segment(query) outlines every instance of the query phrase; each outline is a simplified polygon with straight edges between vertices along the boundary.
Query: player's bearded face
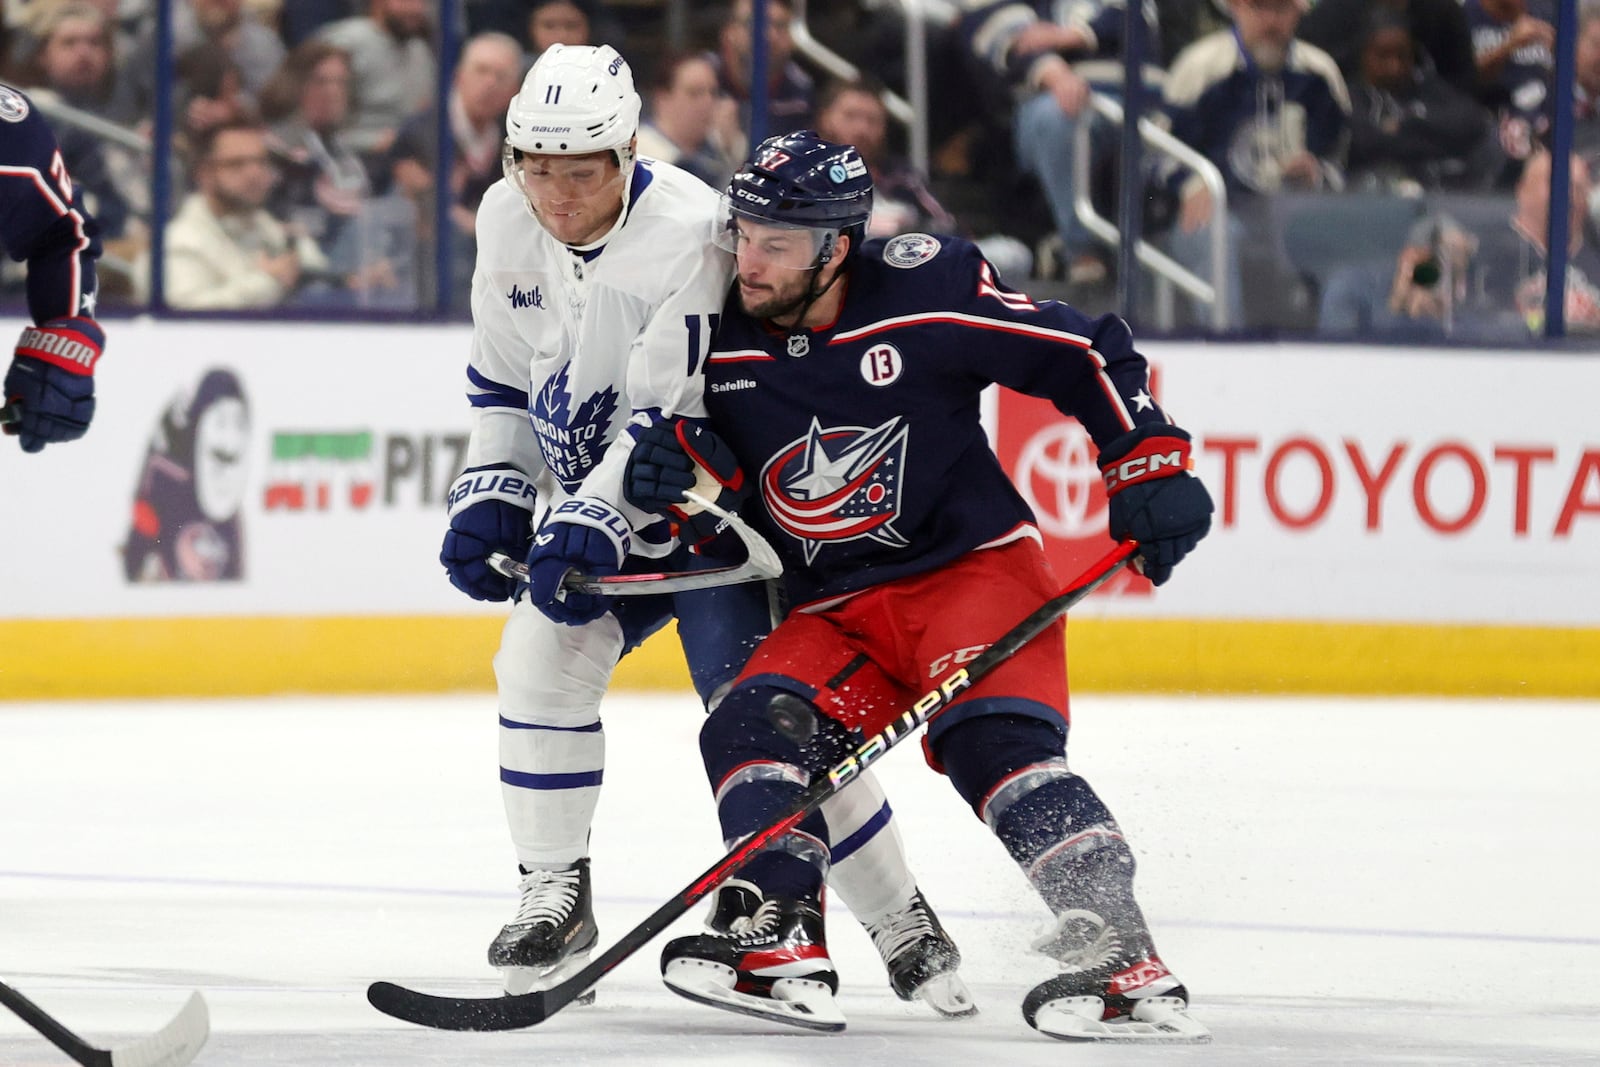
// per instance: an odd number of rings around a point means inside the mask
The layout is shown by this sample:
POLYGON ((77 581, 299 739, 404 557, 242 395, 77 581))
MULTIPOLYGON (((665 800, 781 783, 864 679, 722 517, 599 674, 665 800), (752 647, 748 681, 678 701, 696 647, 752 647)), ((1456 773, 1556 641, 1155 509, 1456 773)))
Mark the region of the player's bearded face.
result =
POLYGON ((623 176, 613 153, 606 151, 581 156, 525 155, 518 161, 515 176, 541 225, 556 239, 569 245, 584 245, 604 235, 621 213, 623 176))
POLYGON ((769 226, 739 217, 732 232, 733 248, 736 253, 739 295, 742 311, 756 318, 777 319, 800 308, 809 295, 822 236, 821 231, 803 228, 769 226))

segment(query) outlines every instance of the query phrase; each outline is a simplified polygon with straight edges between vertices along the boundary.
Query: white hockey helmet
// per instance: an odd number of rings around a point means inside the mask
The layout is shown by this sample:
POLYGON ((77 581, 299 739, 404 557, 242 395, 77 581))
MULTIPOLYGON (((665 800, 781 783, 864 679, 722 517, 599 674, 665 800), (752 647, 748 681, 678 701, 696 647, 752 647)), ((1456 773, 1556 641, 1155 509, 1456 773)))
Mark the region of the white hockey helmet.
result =
POLYGON ((641 103, 629 65, 612 46, 580 46, 556 44, 547 49, 529 71, 518 94, 510 102, 506 122, 508 167, 518 152, 563 155, 581 155, 608 150, 614 152, 625 180, 630 177, 634 156, 632 145, 640 121, 641 103))

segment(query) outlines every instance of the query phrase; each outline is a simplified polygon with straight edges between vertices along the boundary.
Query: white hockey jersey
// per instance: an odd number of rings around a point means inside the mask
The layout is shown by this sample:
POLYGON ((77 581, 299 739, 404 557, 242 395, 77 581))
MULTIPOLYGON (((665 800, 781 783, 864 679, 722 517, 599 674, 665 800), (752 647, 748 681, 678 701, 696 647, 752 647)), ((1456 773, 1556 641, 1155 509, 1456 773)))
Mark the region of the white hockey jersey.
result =
POLYGON ((502 179, 488 190, 477 214, 478 254, 472 289, 474 332, 467 379, 474 418, 467 467, 508 464, 530 476, 538 487, 542 513, 571 495, 598 496, 620 509, 635 529, 634 553, 659 556, 671 546, 663 523, 622 500, 622 480, 633 437, 622 431, 630 421, 648 422, 652 415, 703 417, 704 362, 715 325, 734 273, 733 257, 711 243, 720 208, 717 193, 677 167, 641 158, 634 168, 627 216, 600 248, 580 253, 553 239, 530 214, 521 193, 502 179))

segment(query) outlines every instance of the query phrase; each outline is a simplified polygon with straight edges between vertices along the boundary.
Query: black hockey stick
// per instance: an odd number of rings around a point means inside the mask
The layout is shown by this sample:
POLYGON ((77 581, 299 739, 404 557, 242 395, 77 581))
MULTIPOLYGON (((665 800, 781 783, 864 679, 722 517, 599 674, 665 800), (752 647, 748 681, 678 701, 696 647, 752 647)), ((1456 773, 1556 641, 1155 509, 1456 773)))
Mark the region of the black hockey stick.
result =
POLYGON ((21 412, 19 408, 11 404, 0 406, 0 426, 8 426, 21 421, 21 412))
POLYGON ((106 1050, 89 1044, 12 987, 0 981, 0 1003, 16 1014, 72 1059, 86 1067, 181 1067, 194 1059, 209 1036, 209 1016, 204 1000, 198 992, 192 994, 183 1008, 168 1024, 154 1034, 127 1046, 106 1050))
MULTIPOLYGON (((628 596, 679 592, 774 578, 782 573, 782 564, 770 544, 740 518, 692 491, 686 491, 687 500, 718 517, 720 523, 735 534, 746 547, 747 559, 740 564, 694 571, 622 574, 593 577, 569 570, 561 581, 566 590, 609 596, 628 596)), ((489 556, 488 563, 497 573, 521 582, 529 580, 527 564, 497 551, 489 556)))
POLYGON ((762 847, 788 831, 858 777, 869 766, 966 690, 1008 659, 1116 573, 1138 548, 1136 542, 1124 541, 1088 569, 1073 584, 1014 626, 971 662, 944 677, 893 722, 868 739, 824 775, 815 776, 809 787, 782 818, 741 842, 705 872, 574 975, 551 988, 523 994, 482 998, 435 996, 383 981, 368 986, 368 1001, 381 1012, 406 1021, 438 1029, 464 1031, 496 1031, 520 1029, 540 1023, 589 990, 594 984, 657 936, 754 856, 762 847))

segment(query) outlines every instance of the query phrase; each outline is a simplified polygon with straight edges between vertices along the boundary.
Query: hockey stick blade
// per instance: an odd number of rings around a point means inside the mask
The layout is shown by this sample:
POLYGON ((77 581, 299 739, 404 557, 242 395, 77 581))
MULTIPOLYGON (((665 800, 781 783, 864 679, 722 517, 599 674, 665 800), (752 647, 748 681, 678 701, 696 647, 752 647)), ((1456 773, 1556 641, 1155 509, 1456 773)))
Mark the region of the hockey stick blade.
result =
MULTIPOLYGON (((685 492, 688 498, 720 519, 721 523, 736 534, 746 547, 747 559, 741 564, 695 571, 624 574, 596 577, 570 572, 562 579, 562 586, 571 591, 609 596, 628 596, 680 592, 775 578, 782 573, 782 565, 771 545, 739 517, 693 492, 685 492)), ((527 564, 497 551, 488 557, 489 566, 503 576, 522 582, 528 582, 527 564)))
POLYGON ((0 1003, 15 1013, 63 1052, 84 1067, 182 1067, 194 1059, 209 1036, 209 1014, 204 1000, 198 992, 194 993, 176 1016, 157 1032, 130 1045, 112 1049, 102 1049, 89 1044, 19 992, 0 981, 0 1003))
POLYGON ((1074 583, 1015 625, 967 665, 944 677, 888 726, 866 740, 824 775, 815 775, 806 791, 782 817, 744 840, 653 913, 571 977, 550 988, 524 994, 484 998, 436 996, 388 982, 377 982, 368 987, 368 1001, 380 1012, 402 1020, 437 1029, 460 1031, 496 1031, 522 1029, 542 1022, 572 1002, 670 926, 768 844, 790 830, 833 795, 857 779, 866 768, 1032 640, 1111 577, 1137 550, 1137 543, 1124 540, 1082 574, 1074 583))

